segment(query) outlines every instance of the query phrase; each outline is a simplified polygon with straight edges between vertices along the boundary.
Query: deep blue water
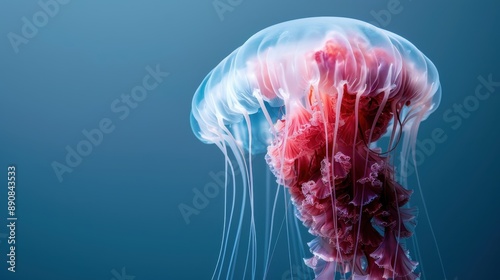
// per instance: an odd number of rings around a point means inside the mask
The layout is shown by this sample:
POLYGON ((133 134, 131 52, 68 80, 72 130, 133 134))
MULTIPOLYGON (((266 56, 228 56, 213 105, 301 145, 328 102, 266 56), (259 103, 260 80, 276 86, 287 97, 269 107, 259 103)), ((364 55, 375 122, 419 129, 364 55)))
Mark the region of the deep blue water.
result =
MULTIPOLYGON (((220 0, 231 8, 219 15, 212 1, 61 1, 40 0, 52 4, 44 7, 36 1, 1 1, 0 13, 0 181, 0 279, 49 279, 53 280, 132 279, 123 276, 135 276, 135 280, 156 279, 209 279, 217 258, 222 225, 223 195, 217 195, 196 215, 191 215, 188 225, 178 209, 180 203, 192 204, 193 191, 215 181, 210 175, 224 169, 223 156, 216 147, 202 144, 192 135, 189 119, 192 95, 206 74, 221 60, 254 33, 270 25, 292 19, 315 16, 344 16, 375 23, 410 40, 435 63, 440 73, 443 92, 441 106, 421 127, 419 139, 424 142, 438 128, 446 138, 427 152, 419 168, 422 187, 448 279, 493 279, 497 272, 498 237, 500 233, 498 198, 500 193, 499 176, 500 126, 497 114, 500 103, 500 85, 494 83, 476 93, 482 79, 500 81, 499 4, 495 1, 344 1, 324 0, 304 1, 220 0), (7 168, 10 164, 16 167, 16 272, 7 272, 7 168), (138 90, 149 74, 148 91, 136 93, 141 101, 126 100, 126 96, 138 90), (93 135, 95 144, 85 145, 86 134, 93 135), (70 155, 78 149, 88 155, 80 158, 70 155)), ((421 210, 417 232, 427 279, 443 279, 432 236, 421 210)), ((289 268, 284 246, 279 246, 272 264, 273 272, 269 279, 280 279, 289 268)), ((256 181, 263 181, 266 167, 259 162, 256 181)))

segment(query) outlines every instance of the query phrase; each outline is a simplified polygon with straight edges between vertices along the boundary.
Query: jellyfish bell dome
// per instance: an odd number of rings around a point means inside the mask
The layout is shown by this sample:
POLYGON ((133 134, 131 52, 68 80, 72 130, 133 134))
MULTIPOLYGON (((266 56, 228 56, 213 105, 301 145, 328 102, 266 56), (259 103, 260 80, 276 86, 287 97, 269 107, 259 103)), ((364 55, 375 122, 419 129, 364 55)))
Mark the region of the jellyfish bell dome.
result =
POLYGON ((356 19, 333 17, 317 17, 294 20, 274 25, 255 34, 216 66, 206 77, 197 90, 192 102, 191 125, 194 133, 203 143, 219 143, 229 133, 233 135, 237 143, 253 153, 263 153, 271 142, 273 134, 271 124, 294 108, 297 102, 307 107, 307 99, 311 89, 330 95, 346 94, 366 96, 389 92, 387 97, 400 106, 398 113, 402 120, 409 116, 403 129, 410 130, 415 125, 414 120, 420 122, 436 109, 440 102, 441 94, 438 73, 432 62, 407 40, 400 36, 356 19), (248 146, 251 135, 252 147, 248 146))

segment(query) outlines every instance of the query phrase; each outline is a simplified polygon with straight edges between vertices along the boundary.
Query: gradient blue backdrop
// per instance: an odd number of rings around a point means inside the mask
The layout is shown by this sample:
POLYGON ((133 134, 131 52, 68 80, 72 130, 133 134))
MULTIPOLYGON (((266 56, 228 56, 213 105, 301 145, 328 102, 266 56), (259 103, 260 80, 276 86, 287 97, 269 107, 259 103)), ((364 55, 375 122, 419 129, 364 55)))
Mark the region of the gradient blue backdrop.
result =
MULTIPOLYGON (((21 34, 23 16, 29 19, 42 8, 34 1, 5 1, 0 2, 0 160, 0 196, 0 279, 43 279, 60 280, 117 279, 113 272, 121 273, 123 267, 135 280, 158 279, 209 279, 217 257, 222 223, 222 194, 210 200, 210 204, 186 224, 178 209, 180 203, 191 203, 194 188, 200 188, 214 180, 207 174, 224 170, 223 157, 215 147, 202 144, 192 135, 189 118, 192 95, 203 78, 217 63, 254 33, 270 25, 292 19, 314 16, 345 16, 376 23, 375 14, 388 6, 389 1, 341 1, 337 0, 291 1, 245 0, 220 18, 210 1, 69 1, 16 53, 8 39, 9 32, 21 34), (83 139, 82 130, 96 128, 102 118, 111 118, 115 128, 72 173, 66 173, 60 183, 51 166, 53 161, 64 162, 66 145, 74 147, 83 139), (146 65, 157 66, 171 74, 122 121, 111 111, 110 104, 122 94, 129 94, 133 87, 142 83, 146 65), (6 174, 9 163, 17 165, 17 273, 8 273, 6 261, 7 187, 6 174)), ((429 155, 419 170, 424 193, 449 279, 490 279, 497 274, 500 226, 499 221, 499 124, 500 86, 455 129, 442 117, 445 112, 473 95, 480 75, 500 81, 499 5, 497 1, 422 1, 400 0, 398 11, 383 26, 409 39, 435 63, 441 75, 443 98, 440 107, 421 128, 419 139, 428 138, 434 128, 443 128, 448 138, 429 155)), ((427 279, 442 279, 434 245, 426 223, 417 227, 427 279)), ((288 261, 283 252, 276 256, 273 266, 275 273, 269 279, 279 279, 288 268, 288 261)))

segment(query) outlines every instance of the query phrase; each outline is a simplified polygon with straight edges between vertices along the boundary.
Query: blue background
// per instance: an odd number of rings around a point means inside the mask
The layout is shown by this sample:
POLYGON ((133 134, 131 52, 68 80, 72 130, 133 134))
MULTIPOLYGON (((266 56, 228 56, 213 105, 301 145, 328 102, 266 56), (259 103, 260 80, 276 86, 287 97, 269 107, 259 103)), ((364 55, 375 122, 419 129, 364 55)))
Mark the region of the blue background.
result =
MULTIPOLYGON (((254 33, 270 25, 292 19, 314 16, 345 16, 376 23, 410 40, 435 63, 440 73, 443 92, 441 106, 421 127, 419 139, 428 139, 435 128, 442 128, 448 140, 437 145, 419 168, 422 187, 441 252, 448 279, 490 279, 497 274, 500 229, 499 216, 499 125, 500 86, 458 123, 444 119, 443 114, 473 96, 480 75, 500 82, 499 4, 494 1, 422 1, 400 0, 399 12, 384 22, 376 20, 375 14, 387 9, 389 1, 336 1, 332 0, 286 1, 245 0, 220 18, 210 0, 196 1, 69 1, 25 44, 21 44, 17 54, 8 38, 9 31, 20 35, 24 16, 30 20, 41 8, 36 1, 4 1, 0 2, 0 179, 4 187, 0 188, 0 279, 117 279, 113 272, 121 273, 123 267, 135 280, 156 279, 209 279, 217 257, 222 225, 223 195, 218 195, 187 224, 178 210, 179 203, 192 204, 193 188, 201 188, 214 180, 207 174, 224 170, 223 156, 216 147, 202 144, 192 135, 189 118, 192 95, 206 74, 221 60, 254 33), (74 148, 84 137, 81 130, 97 128, 102 118, 110 118, 116 127, 72 172, 63 175, 63 182, 59 181, 51 165, 55 160, 64 164, 67 144, 74 148), (148 66, 158 66, 171 74, 123 120, 109 108, 112 102, 141 83, 148 66), (6 263, 7 167, 10 163, 17 166, 17 273, 8 273, 6 263)), ((427 279, 443 279, 432 238, 427 224, 423 222, 417 228, 427 279)), ((283 250, 274 260, 272 279, 279 279, 288 269, 288 261, 283 250)), ((265 165, 258 163, 259 174, 265 174, 265 165)))

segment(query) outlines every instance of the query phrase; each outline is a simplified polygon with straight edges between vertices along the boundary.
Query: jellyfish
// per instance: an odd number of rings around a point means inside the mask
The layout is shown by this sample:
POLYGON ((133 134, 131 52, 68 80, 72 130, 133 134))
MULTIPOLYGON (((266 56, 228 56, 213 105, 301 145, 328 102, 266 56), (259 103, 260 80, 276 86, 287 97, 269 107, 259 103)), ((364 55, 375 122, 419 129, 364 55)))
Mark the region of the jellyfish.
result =
MULTIPOLYGON (((307 245, 310 252, 304 263, 313 270, 316 279, 333 279, 337 276, 353 279, 418 279, 417 263, 403 242, 412 236, 416 222, 416 209, 408 206, 412 191, 408 188, 404 173, 409 161, 415 160, 415 146, 419 125, 439 106, 441 89, 437 70, 433 63, 412 44, 402 37, 359 20, 333 17, 320 17, 294 20, 271 26, 255 34, 216 66, 205 78, 195 93, 192 104, 191 123, 194 134, 203 142, 217 145, 226 157, 226 176, 234 179, 235 169, 239 168, 242 179, 240 189, 242 209, 238 217, 234 202, 225 209, 225 225, 234 224, 234 220, 240 219, 232 229, 224 227, 219 258, 213 278, 220 278, 226 271, 229 279, 233 277, 235 252, 240 249, 240 245, 228 246, 230 234, 237 240, 241 237, 244 209, 249 209, 249 231, 245 270, 253 277, 257 278, 258 232, 255 216, 257 201, 252 162, 259 155, 264 158, 278 184, 266 186, 284 189, 293 205, 295 216, 307 229, 312 239, 307 245), (228 160, 231 153, 235 161, 228 160)), ((264 250, 268 262, 270 250, 264 250)))

